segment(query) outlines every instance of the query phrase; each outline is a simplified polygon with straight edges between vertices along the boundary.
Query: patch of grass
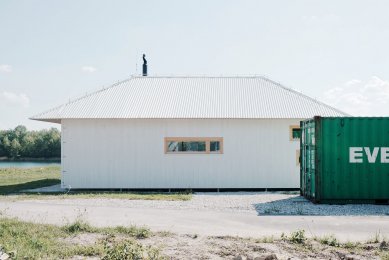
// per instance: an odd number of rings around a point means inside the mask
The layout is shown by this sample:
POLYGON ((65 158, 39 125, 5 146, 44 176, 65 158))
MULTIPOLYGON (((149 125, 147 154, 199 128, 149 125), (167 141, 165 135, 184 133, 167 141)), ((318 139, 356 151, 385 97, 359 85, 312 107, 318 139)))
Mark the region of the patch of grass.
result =
POLYGON ((285 237, 291 242, 297 244, 304 244, 307 239, 305 236, 305 230, 299 230, 292 232, 289 237, 285 237))
POLYGON ((4 248, 5 252, 14 254, 16 259, 49 259, 68 258, 74 256, 96 256, 101 257, 106 256, 106 259, 162 259, 158 250, 152 247, 140 246, 134 239, 145 238, 152 235, 151 231, 147 228, 143 227, 138 228, 134 226, 126 227, 123 226, 110 228, 99 228, 90 226, 87 222, 78 219, 74 222, 63 227, 51 225, 36 224, 8 218, 0 217, 0 243, 4 248), (93 233, 106 235, 108 237, 105 241, 100 240, 93 244, 89 245, 84 245, 64 243, 64 239, 73 237, 77 234, 82 234, 84 233, 93 233), (131 249, 135 254, 139 249, 146 258, 113 258, 122 245, 123 248, 131 249), (122 244, 114 237, 120 234, 127 242, 122 244), (118 242, 118 246, 112 244, 111 242, 118 242))
MULTIPOLYGON (((153 200, 176 201, 187 201, 192 199, 192 190, 186 190, 182 192, 170 193, 146 192, 123 192, 89 191, 72 191, 68 193, 49 193, 21 192, 24 190, 45 187, 60 184, 60 166, 49 166, 51 167, 21 169, 23 168, 0 169, 0 195, 7 195, 14 194, 11 199, 15 200, 22 199, 24 200, 29 199, 91 199, 98 198, 115 199, 138 200, 153 200)), ((10 196, 0 196, 0 198, 6 199, 10 199, 10 196)))
POLYGON ((141 192, 106 192, 102 191, 98 192, 82 192, 72 191, 74 192, 66 193, 25 193, 18 195, 12 196, 11 200, 12 199, 17 200, 42 199, 46 200, 55 199, 112 199, 135 200, 146 200, 181 201, 187 201, 192 199, 192 194, 176 193, 163 193, 141 192))
POLYGON ((15 258, 21 259, 25 258, 30 259, 42 259, 62 255, 62 246, 58 243, 57 238, 65 237, 67 235, 59 228, 54 226, 28 223, 19 221, 15 219, 0 218, 0 244, 2 244, 6 252, 15 252, 15 258))
POLYGON ((93 198, 104 198, 115 199, 136 200, 153 200, 176 201, 184 201, 191 200, 193 194, 179 193, 157 193, 147 192, 149 193, 143 192, 76 192, 74 193, 69 193, 65 195, 61 195, 65 198, 82 198, 86 199, 93 198))
POLYGON ((273 243, 275 239, 274 236, 266 236, 255 240, 256 243, 273 243))
POLYGON ((147 238, 151 236, 151 232, 149 228, 145 227, 129 226, 130 227, 118 226, 113 228, 108 228, 102 229, 106 232, 110 234, 123 234, 140 239, 147 238))
POLYGON ((24 169, 25 168, 0 168, 0 195, 5 195, 19 192, 26 189, 31 189, 48 186, 55 185, 60 183, 60 166, 50 166, 41 168, 37 167, 24 169))
POLYGON ((337 240, 335 236, 331 235, 327 236, 325 236, 319 239, 319 241, 321 244, 337 247, 341 246, 340 245, 339 241, 337 240))
POLYGON ((342 245, 344 248, 349 249, 354 249, 356 248, 361 244, 357 243, 356 243, 348 241, 342 245))
POLYGON ((81 219, 77 219, 76 221, 70 224, 63 226, 62 229, 66 232, 70 234, 79 233, 90 233, 97 232, 98 230, 89 225, 86 221, 84 221, 81 219))
POLYGON ((102 259, 105 260, 127 260, 142 259, 147 260, 166 259, 161 254, 159 248, 154 248, 150 246, 145 246, 132 239, 124 239, 126 240, 112 241, 106 241, 104 248, 104 253, 102 259))

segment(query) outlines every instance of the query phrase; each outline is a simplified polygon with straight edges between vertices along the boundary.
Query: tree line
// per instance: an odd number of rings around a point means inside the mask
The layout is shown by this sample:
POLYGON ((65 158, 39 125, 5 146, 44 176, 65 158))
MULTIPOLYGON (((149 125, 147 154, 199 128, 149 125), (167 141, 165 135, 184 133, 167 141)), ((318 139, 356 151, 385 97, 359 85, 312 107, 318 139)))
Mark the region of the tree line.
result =
POLYGON ((52 128, 48 130, 28 131, 26 127, 22 125, 18 125, 15 129, 5 130, 0 130, 0 157, 6 157, 11 159, 22 158, 60 158, 61 152, 61 134, 59 130, 55 128, 52 128))

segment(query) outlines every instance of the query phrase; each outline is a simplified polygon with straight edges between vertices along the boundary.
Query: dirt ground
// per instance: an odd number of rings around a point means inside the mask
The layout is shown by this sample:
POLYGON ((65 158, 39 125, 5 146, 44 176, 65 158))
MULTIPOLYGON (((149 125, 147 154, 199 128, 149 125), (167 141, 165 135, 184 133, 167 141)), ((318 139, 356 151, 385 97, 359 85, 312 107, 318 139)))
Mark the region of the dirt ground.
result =
MULTIPOLYGON (((288 237, 281 238, 265 237, 260 239, 232 237, 212 237, 193 235, 179 235, 166 232, 159 232, 148 238, 142 239, 137 239, 137 241, 146 246, 150 246, 161 249, 161 254, 168 259, 243 259, 263 260, 280 259, 349 259, 389 259, 389 247, 387 242, 379 241, 360 244, 342 244, 334 246, 326 245, 319 241, 311 239, 301 243, 292 242, 288 237)), ((85 245, 96 243, 105 238, 95 234, 79 234, 63 242, 68 243, 81 243, 85 245)), ((85 259, 84 257, 80 258, 76 257, 74 259, 85 259)), ((117 241, 123 238, 116 237, 117 241)), ((93 257, 89 259, 99 259, 93 257)))

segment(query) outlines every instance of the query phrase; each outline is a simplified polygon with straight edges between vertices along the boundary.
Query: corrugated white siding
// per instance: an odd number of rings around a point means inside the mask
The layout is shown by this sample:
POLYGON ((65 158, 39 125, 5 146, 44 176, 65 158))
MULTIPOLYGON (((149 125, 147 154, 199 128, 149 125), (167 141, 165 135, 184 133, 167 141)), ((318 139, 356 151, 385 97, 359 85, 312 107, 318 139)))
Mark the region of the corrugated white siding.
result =
POLYGON ((237 120, 225 119, 212 120, 206 119, 173 119, 163 120, 159 119, 149 120, 145 119, 131 120, 122 119, 76 120, 68 119, 62 121, 62 145, 63 187, 69 185, 73 188, 299 188, 299 168, 296 164, 296 151, 299 147, 299 142, 289 140, 289 125, 299 125, 299 120, 287 119, 241 119, 237 120), (224 154, 164 154, 164 137, 224 137, 224 154))
POLYGON ((37 120, 58 122, 62 119, 81 118, 129 118, 136 119, 159 118, 169 119, 184 118, 224 118, 310 118, 317 115, 324 116, 344 116, 345 114, 333 108, 263 77, 133 77, 128 80, 121 82, 110 87, 86 96, 31 118, 37 120))

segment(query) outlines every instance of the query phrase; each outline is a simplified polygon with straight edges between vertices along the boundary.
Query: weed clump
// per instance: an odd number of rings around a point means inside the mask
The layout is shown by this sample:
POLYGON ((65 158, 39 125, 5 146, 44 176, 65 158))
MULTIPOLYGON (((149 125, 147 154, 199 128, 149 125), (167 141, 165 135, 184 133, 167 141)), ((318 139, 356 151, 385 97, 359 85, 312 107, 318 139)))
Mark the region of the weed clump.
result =
POLYGON ((80 219, 77 219, 76 221, 71 224, 64 226, 63 229, 65 232, 73 234, 74 233, 78 233, 85 232, 89 233, 96 232, 96 229, 91 226, 86 222, 80 219))
POLYGON ((128 227, 120 226, 118 226, 113 229, 118 233, 124 234, 140 239, 147 238, 151 236, 151 232, 149 228, 143 227, 132 226, 128 227))
POLYGON ((305 230, 298 230, 296 231, 291 233, 290 236, 288 236, 283 233, 281 236, 282 239, 284 239, 288 240, 293 243, 298 244, 304 244, 307 239, 305 235, 305 230))
POLYGON ((115 241, 106 241, 104 248, 104 252, 102 260, 136 260, 141 259, 148 260, 165 259, 161 254, 159 248, 154 248, 150 246, 144 246, 134 240, 130 240, 126 239, 127 240, 115 241))
MULTIPOLYGON (((319 242, 322 244, 336 247, 339 247, 340 245, 339 241, 332 235, 328 236, 327 236, 320 238, 319 242)), ((350 246, 351 249, 352 247, 351 245, 347 245, 350 246)))

